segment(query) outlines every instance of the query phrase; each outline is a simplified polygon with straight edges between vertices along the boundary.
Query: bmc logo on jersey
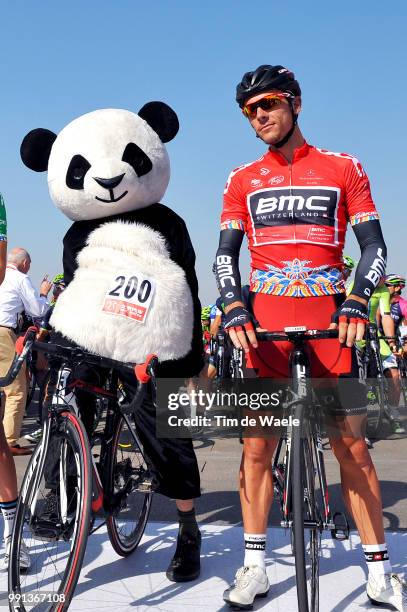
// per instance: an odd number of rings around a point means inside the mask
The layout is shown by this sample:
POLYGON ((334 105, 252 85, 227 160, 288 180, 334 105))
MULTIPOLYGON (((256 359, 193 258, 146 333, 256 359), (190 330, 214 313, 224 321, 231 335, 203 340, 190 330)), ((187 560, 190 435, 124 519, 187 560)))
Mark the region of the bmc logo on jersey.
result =
POLYGON ((269 225, 280 220, 290 216, 296 218, 300 223, 302 219, 319 217, 319 223, 330 224, 334 221, 336 207, 339 199, 339 189, 320 187, 314 189, 309 187, 293 187, 289 188, 272 188, 258 191, 249 196, 249 203, 252 216, 255 223, 264 222, 269 225))

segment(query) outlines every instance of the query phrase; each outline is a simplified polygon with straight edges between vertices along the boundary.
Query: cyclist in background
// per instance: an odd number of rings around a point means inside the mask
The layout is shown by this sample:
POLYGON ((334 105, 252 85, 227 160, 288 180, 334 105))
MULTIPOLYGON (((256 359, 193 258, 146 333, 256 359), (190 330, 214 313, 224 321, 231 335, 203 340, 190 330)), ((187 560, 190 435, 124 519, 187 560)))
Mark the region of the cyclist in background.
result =
POLYGON ((212 336, 216 336, 219 330, 223 328, 223 325, 225 317, 224 305, 222 297, 218 297, 214 305, 212 306, 210 315, 211 319, 210 330, 212 336))
POLYGON ((202 307, 201 312, 201 322, 202 328, 203 346, 204 350, 205 358, 209 355, 210 351, 209 347, 210 343, 211 336, 210 331, 210 320, 211 306, 205 306, 207 307, 202 307))
POLYGON ((389 291, 390 295, 390 312, 391 316, 394 321, 396 330, 402 337, 406 337, 407 331, 403 329, 407 324, 407 300, 402 297, 401 293, 406 284, 405 278, 396 274, 390 274, 385 276, 385 284, 389 291))
MULTIPOLYGON (((339 340, 324 340, 308 343, 315 356, 311 365, 313 377, 360 377, 362 365, 354 342, 363 338, 367 321, 367 303, 385 269, 386 251, 375 206, 371 197, 369 181, 359 161, 350 155, 319 149, 306 142, 297 124, 301 106, 301 89, 293 73, 282 66, 263 65, 245 75, 237 87, 236 100, 257 136, 268 145, 268 150, 257 160, 231 171, 225 187, 219 246, 216 256, 215 271, 218 287, 225 304, 225 328, 235 346, 244 349, 248 367, 257 370, 261 377, 288 378, 291 343, 257 343, 251 314, 241 299, 239 255, 243 237, 247 235, 251 257, 250 297, 253 313, 262 329, 277 330, 289 326, 303 325, 311 329, 329 327, 331 312, 338 310, 339 340), (342 253, 348 219, 352 226, 361 250, 352 294, 346 297, 343 275, 342 253)), ((338 436, 330 438, 332 449, 340 464, 343 496, 359 530, 369 572, 367 590, 369 598, 380 603, 390 603, 400 610, 406 609, 406 584, 400 577, 392 573, 384 534, 380 486, 364 437, 347 434, 345 427, 355 423, 362 429, 366 419, 366 392, 363 384, 354 405, 338 407, 338 436)), ((240 492, 244 529, 245 554, 243 565, 237 572, 234 585, 224 593, 224 600, 233 606, 244 608, 251 607, 256 596, 266 596, 270 587, 265 566, 266 531, 273 490, 271 463, 278 439, 274 438, 245 438, 240 473, 240 492)))
POLYGON ((391 297, 388 288, 385 283, 385 276, 380 281, 380 282, 369 301, 369 320, 373 323, 377 324, 379 332, 380 356, 382 361, 383 371, 388 381, 388 415, 393 433, 400 434, 406 432, 400 421, 399 405, 401 390, 400 379, 400 375, 397 358, 397 344, 395 340, 384 340, 381 336, 395 336, 395 324, 391 314, 391 297))
POLYGON ((53 284, 52 291, 52 295, 51 306, 54 306, 59 296, 64 290, 66 286, 63 273, 60 273, 55 276, 52 282, 53 284))
POLYGON ((350 277, 357 263, 352 257, 345 255, 343 257, 343 265, 344 263, 343 272, 343 276, 345 283, 346 288, 347 290, 350 284, 351 284, 350 277))

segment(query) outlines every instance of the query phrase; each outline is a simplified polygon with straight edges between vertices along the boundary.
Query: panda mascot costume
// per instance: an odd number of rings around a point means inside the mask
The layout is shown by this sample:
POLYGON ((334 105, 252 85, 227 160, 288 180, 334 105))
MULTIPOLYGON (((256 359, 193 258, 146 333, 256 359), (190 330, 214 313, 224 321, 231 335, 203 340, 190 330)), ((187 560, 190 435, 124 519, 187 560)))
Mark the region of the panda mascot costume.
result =
MULTIPOLYGON (((160 202, 169 183, 170 166, 165 144, 176 136, 179 126, 176 113, 164 102, 149 102, 137 113, 119 109, 102 109, 81 116, 67 125, 58 135, 47 129, 34 129, 26 135, 21 145, 21 157, 26 166, 36 172, 47 171, 49 191, 54 204, 73 222, 64 239, 63 268, 67 287, 58 300, 50 321, 55 331, 71 344, 75 343, 94 353, 124 362, 143 362, 149 353, 156 353, 160 361, 157 377, 189 378, 198 374, 204 365, 197 280, 195 270, 195 255, 184 220, 160 202)), ((196 521, 192 500, 200 495, 199 471, 191 439, 156 439, 155 409, 150 396, 136 414, 137 430, 151 464, 157 491, 176 500, 180 525, 176 552, 167 571, 167 577, 174 581, 193 580, 200 574, 199 556, 201 536, 196 521)), ((83 421, 88 430, 93 419, 90 396, 79 392, 77 398, 83 421)), ((94 370, 82 371, 79 376, 93 382, 94 370)))

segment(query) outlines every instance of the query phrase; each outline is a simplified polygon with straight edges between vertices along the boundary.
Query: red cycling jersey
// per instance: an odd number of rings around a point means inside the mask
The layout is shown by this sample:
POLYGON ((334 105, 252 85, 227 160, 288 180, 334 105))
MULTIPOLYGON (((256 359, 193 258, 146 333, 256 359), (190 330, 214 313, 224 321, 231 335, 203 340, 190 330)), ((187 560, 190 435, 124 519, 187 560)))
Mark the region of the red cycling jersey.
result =
POLYGON ((241 229, 247 234, 252 266, 250 291, 295 297, 330 295, 344 292, 342 255, 347 223, 355 224, 379 218, 371 196, 368 178, 360 163, 356 158, 344 153, 334 153, 305 143, 295 151, 292 163, 288 163, 282 154, 270 150, 258 160, 241 166, 229 174, 224 194, 224 204, 221 219, 221 229, 241 229))

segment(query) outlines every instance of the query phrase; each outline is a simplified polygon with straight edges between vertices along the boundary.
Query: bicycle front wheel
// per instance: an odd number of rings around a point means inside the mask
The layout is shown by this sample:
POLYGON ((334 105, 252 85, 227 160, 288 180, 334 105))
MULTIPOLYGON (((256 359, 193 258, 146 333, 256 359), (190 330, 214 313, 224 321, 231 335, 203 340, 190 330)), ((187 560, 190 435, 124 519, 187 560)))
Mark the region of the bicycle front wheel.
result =
POLYGON ((91 508, 91 457, 85 429, 75 415, 66 412, 52 422, 50 436, 38 445, 31 459, 22 484, 16 515, 11 545, 9 575, 9 592, 12 597, 11 610, 60 611, 68 609, 79 577, 88 537, 91 508))
MULTIPOLYGON (((292 478, 291 489, 292 511, 292 533, 296 572, 296 580, 298 607, 300 612, 315 612, 319 610, 319 557, 320 535, 315 493, 315 473, 313 455, 309 437, 304 436, 304 430, 300 427, 293 427, 291 447, 291 470, 292 478)), ((303 406, 297 406, 296 417, 303 423, 303 406)), ((307 430, 307 423, 303 429, 307 430)))
POLYGON ((134 427, 120 415, 116 421, 108 468, 108 477, 107 498, 111 505, 110 512, 107 522, 108 534, 112 545, 117 554, 121 556, 128 556, 137 548, 145 529, 152 503, 152 483, 150 473, 146 463, 141 444, 135 440, 130 429, 134 427))

